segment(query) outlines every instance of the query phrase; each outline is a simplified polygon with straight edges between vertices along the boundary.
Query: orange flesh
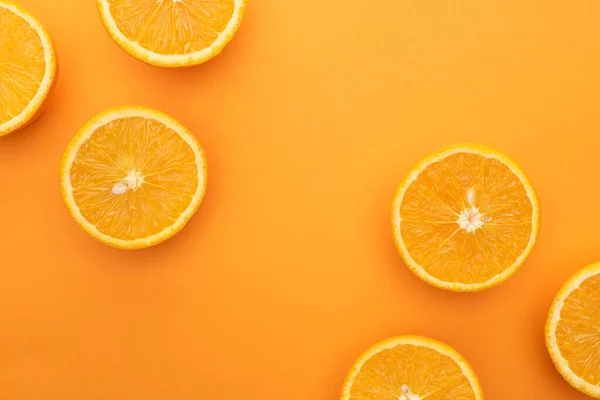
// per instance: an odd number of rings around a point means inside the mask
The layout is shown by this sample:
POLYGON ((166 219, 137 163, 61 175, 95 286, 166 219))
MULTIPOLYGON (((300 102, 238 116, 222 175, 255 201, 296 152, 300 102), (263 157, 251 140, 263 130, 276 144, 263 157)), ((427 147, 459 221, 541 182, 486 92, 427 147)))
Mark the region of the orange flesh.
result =
POLYGON ((198 187, 198 171, 195 154, 189 145, 175 132, 160 122, 139 117, 132 117, 115 120, 97 129, 81 147, 72 166, 70 178, 73 188, 74 199, 84 218, 104 234, 117 239, 130 240, 144 238, 160 232, 166 227, 170 226, 188 207, 198 187), (143 177, 143 181, 138 188, 128 190, 121 194, 113 194, 114 185, 122 186, 128 175, 132 176, 137 175, 143 177))
POLYGON ((37 93, 44 76, 46 67, 42 42, 39 36, 25 20, 4 8, 0 7, 0 124, 7 122, 22 113, 37 93))
POLYGON ((593 385, 600 386, 600 274, 591 277, 586 280, 568 296, 564 303, 556 330, 557 344, 563 357, 567 360, 570 368, 577 375, 593 385))
POLYGON ((224 31, 234 12, 234 0, 109 0, 111 13, 120 31, 129 39, 138 43, 143 47, 156 53, 166 55, 187 54, 207 48, 216 40, 220 33, 224 31))
POLYGON ((459 153, 447 157, 428 166, 407 189, 400 210, 400 231, 405 245, 411 257, 431 275, 443 281, 463 283, 484 283, 511 266, 528 246, 532 229, 532 205, 524 186, 518 178, 506 165, 497 160, 470 153, 459 153), (460 213, 470 213, 469 220, 482 225, 470 232, 458 225, 460 213))
POLYGON ((463 374, 459 365, 449 357, 441 354, 431 348, 411 345, 399 345, 376 354, 366 361, 353 383, 350 393, 350 400, 397 400, 402 399, 402 388, 405 384, 412 393, 422 399, 432 400, 453 399, 470 400, 476 397, 467 378, 463 374))

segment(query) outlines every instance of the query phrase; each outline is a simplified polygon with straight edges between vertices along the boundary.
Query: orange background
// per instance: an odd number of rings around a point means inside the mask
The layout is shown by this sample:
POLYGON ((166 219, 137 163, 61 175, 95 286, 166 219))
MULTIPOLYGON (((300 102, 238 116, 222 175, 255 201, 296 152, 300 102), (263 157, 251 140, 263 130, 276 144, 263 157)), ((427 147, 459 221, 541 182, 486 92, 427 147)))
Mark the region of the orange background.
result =
POLYGON ((335 400, 348 368, 363 349, 377 341, 397 334, 421 334, 445 341, 461 352, 474 366, 488 400, 585 400, 558 376, 545 350, 543 327, 549 303, 564 280, 579 268, 600 258, 598 231, 600 101, 599 1, 512 0, 496 1, 462 0, 281 1, 251 0, 239 34, 219 58, 189 70, 162 70, 145 65, 120 50, 105 33, 92 0, 18 0, 44 22, 55 41, 60 62, 60 78, 46 112, 33 126, 0 140, 0 398, 4 400, 54 399, 169 400, 182 399, 335 400), (440 146, 463 141, 481 142, 507 152, 519 162, 535 185, 542 204, 542 232, 531 258, 514 278, 496 289, 476 294, 449 294, 421 283, 401 262, 392 241, 388 210, 397 184, 418 159, 440 146), (73 222, 64 209, 58 186, 58 165, 70 136, 90 117, 108 107, 130 103, 157 107, 181 121, 200 138, 209 159, 209 185, 204 204, 185 230, 169 242, 147 251, 122 252, 93 241, 73 222))

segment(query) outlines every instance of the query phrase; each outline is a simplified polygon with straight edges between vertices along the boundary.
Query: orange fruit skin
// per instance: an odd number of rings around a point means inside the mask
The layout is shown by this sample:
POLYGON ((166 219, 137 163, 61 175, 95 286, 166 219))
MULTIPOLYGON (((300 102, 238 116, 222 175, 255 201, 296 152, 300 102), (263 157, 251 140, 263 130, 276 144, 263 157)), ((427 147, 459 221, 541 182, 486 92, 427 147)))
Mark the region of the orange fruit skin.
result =
POLYGON ((541 225, 541 209, 539 200, 531 183, 521 168, 511 158, 499 151, 490 147, 473 143, 463 143, 444 147, 430 154, 414 166, 401 182, 396 191, 392 204, 390 218, 395 246, 406 266, 422 281, 440 289, 458 292, 478 292, 494 287, 506 281, 516 273, 530 255, 537 241, 541 225), (399 211, 405 192, 423 170, 434 161, 443 159, 449 155, 461 152, 471 153, 495 158, 508 166, 519 179, 527 190, 533 211, 532 230, 529 244, 516 262, 502 274, 487 282, 472 284, 466 284, 441 281, 431 276, 419 265, 413 260, 404 244, 400 231, 399 211))
POLYGON ((44 89, 38 103, 34 105, 32 112, 25 114, 21 120, 16 122, 10 129, 5 131, 0 130, 0 137, 19 131, 35 122, 45 110, 49 99, 57 83, 59 65, 55 46, 48 32, 42 23, 33 15, 12 1, 6 0, 0 0, 0 6, 9 6, 14 8, 34 21, 36 25, 32 27, 39 33, 41 41, 47 44, 49 52, 49 62, 46 66, 50 81, 48 87, 44 89))

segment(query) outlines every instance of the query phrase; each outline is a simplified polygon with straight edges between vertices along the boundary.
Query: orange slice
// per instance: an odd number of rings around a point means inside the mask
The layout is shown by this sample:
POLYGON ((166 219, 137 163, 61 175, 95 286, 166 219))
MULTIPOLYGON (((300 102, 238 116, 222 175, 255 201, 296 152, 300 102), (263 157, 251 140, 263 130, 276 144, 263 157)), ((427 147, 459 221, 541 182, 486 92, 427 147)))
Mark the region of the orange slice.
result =
POLYGON ((97 4, 103 23, 113 40, 122 48, 137 59, 153 65, 167 67, 180 67, 200 64, 218 55, 230 41, 240 25, 246 5, 246 0, 97 0, 97 4))
POLYGON ((406 265, 419 277, 426 282, 439 288, 456 291, 478 291, 502 283, 515 273, 531 252, 538 237, 540 218, 539 204, 533 188, 523 172, 516 163, 496 150, 479 145, 464 144, 452 146, 431 154, 413 168, 398 188, 393 202, 392 215, 393 232, 397 247, 406 265))
POLYGON ((373 346, 360 356, 351 369, 345 381, 340 400, 443 400, 447 399, 478 400, 483 399, 482 391, 475 373, 469 364, 457 351, 442 343, 428 338, 415 336, 402 336, 386 340, 373 346))
POLYGON ((546 325, 546 344, 551 357, 561 375, 576 389, 596 399, 600 399, 600 263, 596 263, 578 272, 565 283, 554 300, 549 313, 546 325))
POLYGON ((118 248, 127 249, 143 248, 157 244, 171 237, 185 225, 199 207, 206 189, 206 162, 201 147, 193 135, 183 126, 172 118, 154 109, 138 107, 120 107, 103 112, 84 125, 70 142, 63 156, 60 175, 61 190, 68 210, 75 220, 91 235, 101 241, 118 248))
POLYGON ((54 49, 50 38, 46 30, 36 18, 12 2, 4 0, 0 0, 0 136, 16 131, 34 120, 39 113, 54 83, 56 74, 56 59, 54 49))

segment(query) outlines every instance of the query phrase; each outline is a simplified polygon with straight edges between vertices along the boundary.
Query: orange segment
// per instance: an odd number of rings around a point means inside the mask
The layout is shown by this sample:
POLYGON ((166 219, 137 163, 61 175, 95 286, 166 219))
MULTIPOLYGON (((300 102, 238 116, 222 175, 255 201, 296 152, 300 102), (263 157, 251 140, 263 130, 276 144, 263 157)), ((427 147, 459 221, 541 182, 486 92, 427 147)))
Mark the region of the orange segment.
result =
POLYGON ((475 145, 457 145, 429 156, 411 172, 399 188, 393 204, 392 219, 397 246, 406 263, 419 277, 436 286, 452 290, 481 290, 506 280, 523 262, 535 243, 539 227, 539 208, 533 188, 516 164, 495 150, 475 145))
POLYGON ((35 118, 46 98, 55 79, 56 63, 53 47, 48 34, 41 24, 33 16, 11 2, 0 0, 0 136, 10 133, 24 126, 35 118))
POLYGON ((61 183, 67 205, 77 221, 92 235, 109 244, 124 248, 146 247, 170 237, 184 225, 198 206, 205 189, 205 161, 197 141, 188 131, 170 117, 151 109, 127 107, 107 111, 86 124, 72 141, 64 156, 61 183))
POLYGON ((389 339, 370 348, 356 362, 346 379, 342 393, 341 400, 433 400, 452 399, 475 400, 483 398, 479 384, 475 374, 467 362, 460 354, 445 344, 424 337, 404 336, 389 339))
POLYGON ((559 371, 570 384, 579 390, 600 400, 600 262, 582 270, 568 280, 559 292, 552 305, 546 327, 546 340, 548 349, 553 360, 559 371))
POLYGON ((231 39, 239 26, 245 6, 245 0, 97 0, 102 19, 109 33, 120 46, 140 60, 156 65, 165 66, 185 66, 201 63, 217 55, 231 39))

